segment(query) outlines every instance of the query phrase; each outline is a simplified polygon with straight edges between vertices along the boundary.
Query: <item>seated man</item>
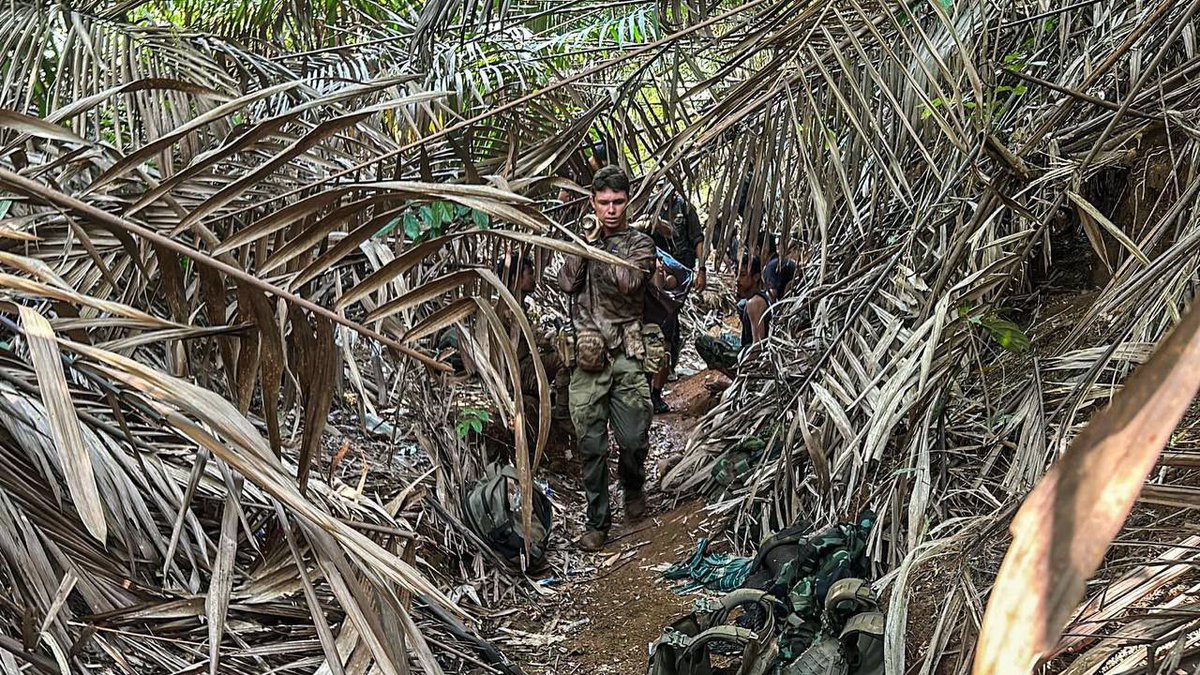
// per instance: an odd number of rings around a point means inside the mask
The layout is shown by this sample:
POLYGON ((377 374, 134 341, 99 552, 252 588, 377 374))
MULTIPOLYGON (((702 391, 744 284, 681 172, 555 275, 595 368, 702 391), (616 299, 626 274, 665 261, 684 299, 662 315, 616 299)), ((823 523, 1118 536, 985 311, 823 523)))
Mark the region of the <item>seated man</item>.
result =
POLYGON ((769 319, 767 311, 772 303, 771 295, 764 289, 761 262, 757 256, 744 256, 739 266, 737 281, 737 293, 740 300, 738 306, 742 329, 741 338, 742 348, 747 347, 767 337, 769 330, 769 319))
POLYGON ((772 237, 767 240, 767 262, 763 269, 763 283, 772 300, 778 300, 785 296, 789 293, 797 271, 797 263, 789 257, 781 255, 777 248, 776 238, 772 237))
POLYGON ((770 320, 768 311, 772 303, 769 293, 763 288, 761 261, 756 256, 744 255, 739 263, 736 283, 739 300, 738 307, 741 330, 740 338, 727 333, 717 338, 707 335, 701 335, 696 342, 697 351, 711 369, 721 372, 732 379, 736 376, 736 368, 742 350, 769 336, 770 320))

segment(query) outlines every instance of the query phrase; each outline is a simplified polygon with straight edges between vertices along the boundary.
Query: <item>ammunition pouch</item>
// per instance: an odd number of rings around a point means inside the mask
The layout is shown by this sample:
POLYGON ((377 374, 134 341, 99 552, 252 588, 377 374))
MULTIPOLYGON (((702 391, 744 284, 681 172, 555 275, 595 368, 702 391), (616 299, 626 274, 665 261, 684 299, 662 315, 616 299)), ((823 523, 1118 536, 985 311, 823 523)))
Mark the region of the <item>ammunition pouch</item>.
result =
POLYGON ((622 338, 622 343, 623 349, 627 357, 644 363, 646 356, 646 352, 643 334, 643 327, 640 322, 634 321, 625 324, 623 329, 622 338))
POLYGON ((643 359, 643 370, 648 373, 656 373, 668 365, 669 351, 666 339, 661 327, 655 324, 646 324, 642 327, 641 334, 644 354, 643 359))
POLYGON ((594 373, 603 372, 609 365, 608 347, 603 335, 596 331, 578 331, 575 340, 575 365, 585 372, 594 373))

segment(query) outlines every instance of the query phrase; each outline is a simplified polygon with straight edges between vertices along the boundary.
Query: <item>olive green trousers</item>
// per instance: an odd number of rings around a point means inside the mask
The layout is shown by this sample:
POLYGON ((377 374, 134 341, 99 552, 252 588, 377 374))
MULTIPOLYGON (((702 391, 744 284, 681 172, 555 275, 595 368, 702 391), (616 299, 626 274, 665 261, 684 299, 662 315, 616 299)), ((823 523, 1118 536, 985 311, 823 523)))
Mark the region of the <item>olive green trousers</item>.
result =
POLYGON ((569 392, 570 413, 581 453, 583 480, 587 498, 587 529, 607 531, 611 525, 611 510, 609 500, 608 448, 608 431, 611 426, 619 451, 619 477, 626 494, 641 493, 645 480, 645 462, 648 450, 652 410, 648 378, 639 361, 620 354, 602 372, 590 373, 576 367, 571 377, 569 392))

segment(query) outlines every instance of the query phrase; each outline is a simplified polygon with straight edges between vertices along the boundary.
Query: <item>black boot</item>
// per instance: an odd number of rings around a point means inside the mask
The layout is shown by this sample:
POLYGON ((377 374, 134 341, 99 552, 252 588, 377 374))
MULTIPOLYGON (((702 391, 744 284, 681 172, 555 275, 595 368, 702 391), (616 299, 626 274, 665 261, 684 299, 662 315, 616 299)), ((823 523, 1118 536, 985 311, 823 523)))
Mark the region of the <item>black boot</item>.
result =
POLYGON ((663 414, 670 413, 671 409, 664 399, 663 399, 661 390, 652 390, 651 398, 653 409, 655 414, 663 414))

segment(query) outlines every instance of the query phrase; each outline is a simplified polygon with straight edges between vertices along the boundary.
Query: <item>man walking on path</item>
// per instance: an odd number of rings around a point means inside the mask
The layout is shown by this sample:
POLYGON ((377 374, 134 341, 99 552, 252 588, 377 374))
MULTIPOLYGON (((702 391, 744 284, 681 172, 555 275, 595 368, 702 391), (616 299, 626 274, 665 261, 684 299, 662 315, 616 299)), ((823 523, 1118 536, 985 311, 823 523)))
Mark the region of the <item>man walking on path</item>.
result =
POLYGON ((575 342, 575 366, 569 389, 570 412, 582 456, 584 485, 587 496, 587 531, 579 543, 584 550, 595 551, 603 547, 611 522, 608 485, 608 429, 611 424, 619 450, 619 475, 624 491, 626 516, 632 520, 642 517, 646 508, 643 488, 652 412, 647 378, 648 364, 656 370, 662 354, 649 354, 642 322, 647 285, 656 269, 656 248, 651 237, 628 227, 626 211, 629 197, 629 179, 619 167, 611 166, 599 170, 593 178, 591 204, 599 226, 598 238, 590 243, 629 263, 630 267, 598 263, 569 255, 559 275, 560 288, 571 297, 575 342))

